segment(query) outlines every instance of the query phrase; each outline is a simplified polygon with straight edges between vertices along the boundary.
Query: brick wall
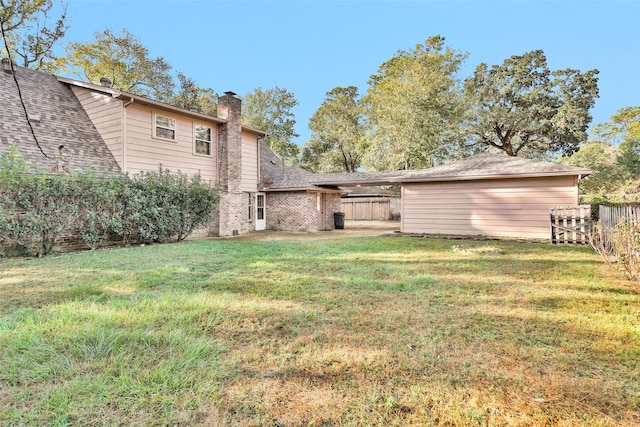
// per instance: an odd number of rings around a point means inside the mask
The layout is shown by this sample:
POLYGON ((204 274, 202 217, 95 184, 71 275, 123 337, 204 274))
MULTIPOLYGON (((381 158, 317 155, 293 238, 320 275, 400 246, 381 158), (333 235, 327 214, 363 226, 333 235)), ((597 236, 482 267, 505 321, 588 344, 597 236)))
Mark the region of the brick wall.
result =
POLYGON ((248 208, 249 210, 249 193, 253 199, 256 194, 244 192, 223 192, 220 194, 219 209, 219 217, 217 221, 218 233, 212 235, 223 236, 228 236, 240 234, 245 234, 255 230, 254 215, 249 220, 248 208))
POLYGON ((316 207, 316 195, 301 191, 299 192, 269 192, 266 196, 266 229, 288 231, 298 231, 311 232, 318 231, 316 207))
MULTIPOLYGON (((295 231, 314 232, 318 231, 317 193, 309 193, 301 191, 299 192, 271 192, 267 193, 266 202, 266 213, 267 229, 286 231, 295 231)), ((326 229, 334 229, 334 221, 333 214, 340 211, 340 194, 325 193, 325 202, 324 223, 326 229)))
POLYGON ((333 214, 341 211, 341 194, 331 193, 326 193, 325 195, 326 199, 325 204, 325 223, 328 229, 335 229, 334 223, 334 219, 333 214))

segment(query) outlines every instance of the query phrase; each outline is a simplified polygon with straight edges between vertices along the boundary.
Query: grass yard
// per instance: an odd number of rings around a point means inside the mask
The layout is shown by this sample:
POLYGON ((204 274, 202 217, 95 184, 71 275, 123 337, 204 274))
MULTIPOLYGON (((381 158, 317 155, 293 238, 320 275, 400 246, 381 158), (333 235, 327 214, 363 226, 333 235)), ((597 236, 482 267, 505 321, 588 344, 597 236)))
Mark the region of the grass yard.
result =
POLYGON ((378 237, 298 242, 201 241, 79 253, 34 260, 0 261, 0 426, 564 426, 640 426, 640 288, 609 271, 589 248, 506 242, 436 240, 405 237, 378 237))

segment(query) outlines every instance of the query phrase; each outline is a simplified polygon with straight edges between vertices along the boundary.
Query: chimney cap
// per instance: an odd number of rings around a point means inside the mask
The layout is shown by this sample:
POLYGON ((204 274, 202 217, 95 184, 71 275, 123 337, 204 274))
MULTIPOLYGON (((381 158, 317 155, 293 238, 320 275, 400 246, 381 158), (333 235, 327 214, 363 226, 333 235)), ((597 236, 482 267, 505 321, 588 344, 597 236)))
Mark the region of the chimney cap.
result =
POLYGON ((236 96, 236 93, 235 93, 231 91, 227 91, 223 93, 226 95, 231 96, 236 96))
POLYGON ((101 79, 100 77, 100 83, 102 87, 106 87, 111 88, 112 84, 111 80, 110 79, 106 77, 102 77, 101 79))

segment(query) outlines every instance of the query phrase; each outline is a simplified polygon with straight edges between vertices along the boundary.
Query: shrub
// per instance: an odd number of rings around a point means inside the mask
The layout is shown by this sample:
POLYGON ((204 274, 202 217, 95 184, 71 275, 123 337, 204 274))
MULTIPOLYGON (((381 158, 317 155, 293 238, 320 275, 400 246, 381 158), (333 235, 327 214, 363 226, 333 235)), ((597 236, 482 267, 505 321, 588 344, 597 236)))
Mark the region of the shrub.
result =
POLYGON ((605 227, 600 223, 596 223, 589 235, 589 242, 594 249, 612 269, 621 270, 629 280, 640 281, 640 221, 632 217, 622 217, 614 227, 605 227))
POLYGON ((50 175, 41 170, 30 173, 24 160, 13 146, 9 151, 3 155, 0 161, 0 187, 2 191, 0 198, 0 241, 10 254, 42 256, 51 253, 60 234, 71 226, 76 218, 77 210, 77 199, 80 195, 74 188, 70 179, 63 175, 50 175))
POLYGON ((160 165, 158 171, 139 173, 130 179, 124 178, 119 181, 120 192, 116 198, 118 211, 116 231, 121 233, 125 243, 130 242, 134 232, 144 241, 153 242, 181 241, 199 227, 207 224, 219 197, 217 192, 198 175, 189 176, 179 172, 173 173, 160 165))
POLYGON ((89 170, 74 174, 53 174, 41 170, 29 171, 25 162, 14 146, 0 157, 0 255, 20 255, 41 256, 51 253, 61 236, 75 236, 91 248, 101 246, 107 238, 118 237, 125 246, 136 241, 149 242, 181 241, 197 228, 207 224, 218 200, 218 191, 201 179, 200 175, 188 176, 180 172, 172 173, 160 166, 158 171, 129 176, 99 177, 89 170))

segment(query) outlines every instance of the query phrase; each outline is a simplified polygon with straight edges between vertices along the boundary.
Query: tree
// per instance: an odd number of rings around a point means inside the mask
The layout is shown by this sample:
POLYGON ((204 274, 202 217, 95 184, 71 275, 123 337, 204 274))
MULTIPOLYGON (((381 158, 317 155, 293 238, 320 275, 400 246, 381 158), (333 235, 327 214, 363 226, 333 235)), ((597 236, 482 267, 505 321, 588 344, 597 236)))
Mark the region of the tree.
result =
POLYGON ((53 0, 0 0, 0 26, 5 45, 2 54, 11 53, 20 58, 21 66, 52 72, 58 69, 61 62, 59 58, 53 55, 53 47, 59 40, 63 38, 68 28, 65 3, 61 14, 54 24, 50 25, 51 14, 54 4, 53 0))
POLYGON ((293 93, 277 87, 265 90, 259 87, 255 89, 253 93, 246 94, 243 98, 242 120, 244 125, 262 130, 269 134, 265 141, 273 151, 286 161, 290 162, 299 154, 299 146, 292 139, 299 136, 294 129, 296 122, 292 110, 298 103, 293 93))
POLYGON ((368 91, 365 101, 372 131, 373 146, 367 158, 367 165, 371 168, 380 170, 389 169, 411 169, 431 166, 448 156, 453 143, 457 140, 457 132, 464 111, 460 82, 457 78, 457 74, 467 55, 444 45, 445 38, 435 35, 409 51, 400 51, 391 59, 382 64, 377 73, 370 78, 368 91))
POLYGON ((110 79, 114 88, 166 102, 172 97, 174 89, 174 81, 170 72, 172 67, 161 57, 151 58, 148 49, 133 35, 124 29, 117 35, 108 28, 101 32, 95 32, 95 41, 83 43, 70 43, 68 50, 68 62, 73 67, 71 71, 97 85, 102 77, 106 77, 110 79))
POLYGON ((599 138, 594 138, 582 144, 579 150, 575 152, 570 156, 564 156, 557 159, 555 162, 566 165, 587 168, 592 170, 593 174, 585 179, 580 185, 580 190, 585 199, 584 202, 590 203, 606 199, 606 195, 614 191, 620 180, 620 169, 616 161, 618 154, 617 148, 607 141, 599 138))
POLYGON ((361 165, 363 156, 367 148, 367 139, 365 135, 365 128, 363 112, 358 100, 358 91, 356 87, 351 86, 344 88, 338 87, 327 93, 323 103, 310 119, 309 128, 313 133, 311 139, 306 145, 302 152, 301 162, 304 167, 318 173, 343 172, 356 172, 361 165))
POLYGON ((616 137, 621 139, 617 161, 622 171, 624 177, 628 179, 640 178, 640 106, 635 107, 626 107, 618 111, 615 115, 611 117, 611 121, 608 127, 611 133, 616 137))
POLYGON ((515 55, 505 60, 502 65, 494 65, 490 67, 483 63, 477 66, 473 76, 465 81, 465 92, 473 104, 470 114, 469 135, 473 142, 504 151, 507 155, 543 158, 556 154, 571 155, 587 138, 586 131, 592 119, 589 112, 598 96, 597 78, 598 70, 591 70, 585 73, 572 69, 550 71, 543 50, 536 50, 520 56, 515 55))
POLYGON ((559 158, 558 162, 574 166, 586 167, 594 171, 594 174, 586 178, 580 187, 585 202, 594 204, 605 203, 630 203, 640 201, 640 107, 626 107, 621 109, 606 123, 596 125, 592 132, 592 138, 581 146, 579 150, 572 155, 559 158))
POLYGON ((212 116, 217 116, 217 103, 218 95, 210 88, 202 88, 197 85, 195 81, 178 71, 177 76, 180 86, 180 91, 170 98, 169 103, 174 106, 186 109, 191 109, 195 107, 200 112, 212 116))

